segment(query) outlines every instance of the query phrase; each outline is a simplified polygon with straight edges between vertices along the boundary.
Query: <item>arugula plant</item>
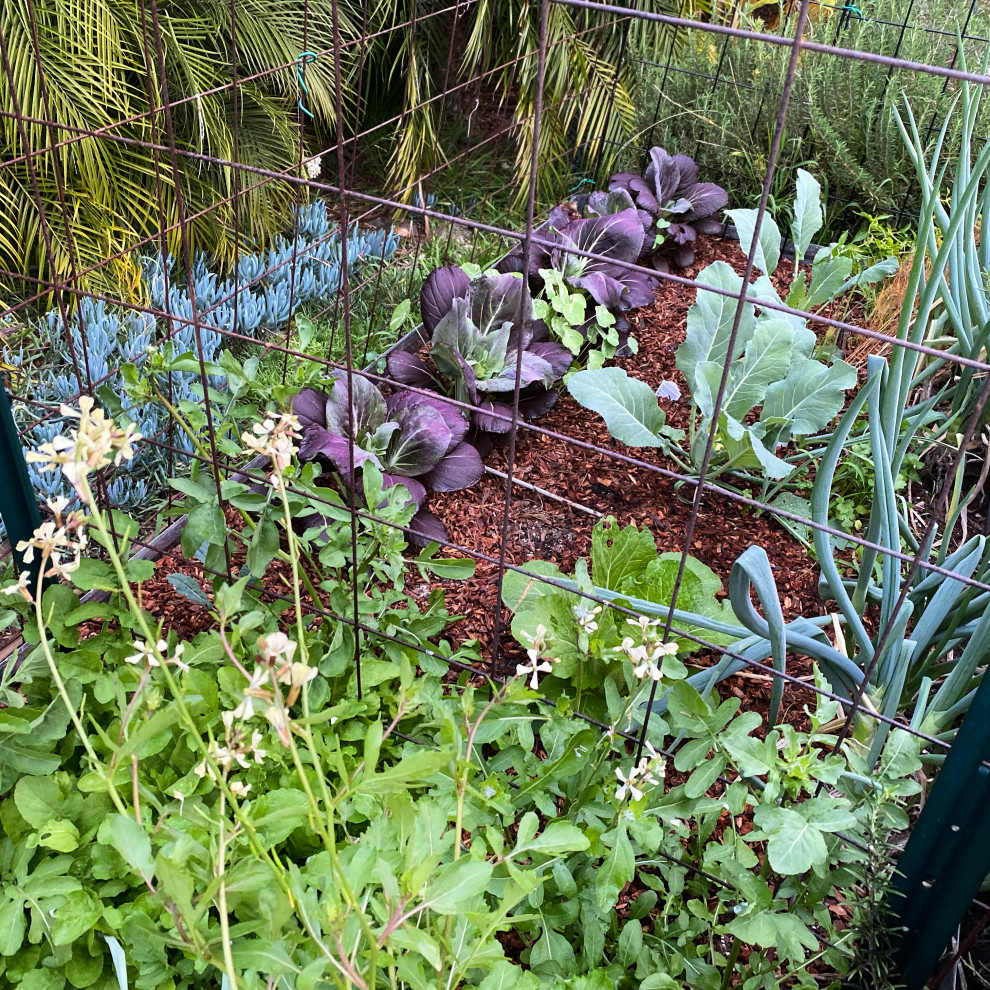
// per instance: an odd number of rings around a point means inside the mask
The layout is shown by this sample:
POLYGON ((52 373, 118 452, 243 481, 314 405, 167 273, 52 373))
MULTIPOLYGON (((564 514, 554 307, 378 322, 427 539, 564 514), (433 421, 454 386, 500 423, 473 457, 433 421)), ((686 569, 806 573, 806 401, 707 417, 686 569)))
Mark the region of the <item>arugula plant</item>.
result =
POLYGON ((520 414, 531 420, 549 411, 557 400, 553 385, 568 369, 573 356, 558 342, 536 339, 545 326, 533 322, 533 301, 524 279, 514 274, 486 274, 473 279, 455 265, 432 271, 421 290, 421 310, 424 328, 430 336, 429 360, 403 351, 392 351, 387 358, 388 372, 395 381, 416 387, 433 389, 473 407, 470 420, 476 431, 503 435, 511 430, 512 396, 517 385, 517 355, 521 347, 522 359, 519 374, 520 414))

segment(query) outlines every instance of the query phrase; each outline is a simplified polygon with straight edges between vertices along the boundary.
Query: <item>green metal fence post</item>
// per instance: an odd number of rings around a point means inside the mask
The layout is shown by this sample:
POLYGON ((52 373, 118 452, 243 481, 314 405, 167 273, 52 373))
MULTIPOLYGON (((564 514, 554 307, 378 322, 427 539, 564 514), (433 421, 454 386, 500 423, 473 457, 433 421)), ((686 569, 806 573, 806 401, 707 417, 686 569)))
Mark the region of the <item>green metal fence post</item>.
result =
POLYGON ((30 576, 29 590, 34 595, 40 564, 37 553, 31 563, 25 563, 23 556, 16 548, 18 541, 29 539, 41 522, 36 495, 30 482, 23 450, 13 418, 10 402, 5 388, 0 384, 0 474, 0 514, 10 542, 19 574, 26 571, 30 576))
POLYGON ((901 855, 888 900, 892 923, 897 926, 894 936, 895 960, 906 990, 920 990, 931 977, 940 957, 990 869, 990 769, 984 762, 990 760, 990 678, 983 679, 901 855))

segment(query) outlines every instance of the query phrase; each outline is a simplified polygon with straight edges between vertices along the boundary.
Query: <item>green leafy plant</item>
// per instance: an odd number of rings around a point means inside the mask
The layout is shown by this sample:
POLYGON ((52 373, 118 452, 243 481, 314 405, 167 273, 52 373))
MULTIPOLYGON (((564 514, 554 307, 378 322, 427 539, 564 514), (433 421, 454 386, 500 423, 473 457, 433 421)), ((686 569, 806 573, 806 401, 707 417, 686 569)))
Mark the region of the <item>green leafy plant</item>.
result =
MULTIPOLYGON (((755 263, 761 273, 747 293, 730 354, 729 346, 743 279, 725 262, 715 262, 697 275, 701 288, 688 313, 686 338, 677 351, 677 367, 685 375, 690 391, 691 411, 687 452, 677 460, 687 471, 699 470, 710 434, 715 434, 709 477, 725 473, 779 480, 790 476, 795 468, 776 452, 794 439, 821 431, 841 411, 846 391, 856 383, 855 369, 839 359, 827 364, 814 357, 817 340, 804 319, 761 307, 760 302, 782 302, 770 278, 780 261, 781 235, 773 217, 765 215, 755 249, 755 263), (725 367, 729 368, 723 400, 715 420, 715 403, 725 367)), ((785 304, 794 307, 816 307, 859 284, 875 281, 896 268, 896 262, 878 264, 852 278, 852 260, 823 247, 806 275, 799 265, 822 221, 819 183, 808 173, 799 169, 791 232, 796 256, 794 277, 785 304)), ((610 410, 616 424, 630 419, 657 427, 623 432, 641 446, 669 446, 670 434, 661 434, 662 418, 655 398, 647 399, 647 386, 638 387, 605 371, 588 372, 570 392, 582 405, 606 392, 611 401, 596 404, 610 410)), ((743 251, 749 252, 754 242, 756 210, 730 210, 743 251)))
MULTIPOLYGON (((539 643, 538 653, 553 656, 550 681, 544 680, 544 689, 554 698, 570 681, 576 708, 600 718, 604 713, 600 687, 608 677, 623 694, 659 678, 661 666, 669 676, 686 676, 686 670, 675 655, 693 652, 697 646, 690 639, 674 638, 668 645, 657 642, 656 618, 642 625, 611 609, 604 609, 580 594, 608 590, 618 604, 634 599, 647 599, 660 607, 669 602, 680 563, 680 553, 659 553, 651 531, 630 526, 620 530, 613 517, 605 517, 592 530, 590 560, 579 559, 571 591, 538 579, 565 580, 557 565, 544 561, 532 561, 520 571, 507 572, 503 581, 502 601, 513 611, 512 630, 516 639, 528 649, 539 643), (630 624, 639 629, 638 643, 630 639, 630 624)), ((727 603, 715 599, 723 591, 720 579, 696 558, 688 557, 678 597, 681 608, 722 622, 732 618, 727 603)))
MULTIPOLYGON (((636 698, 604 685, 606 733, 537 697, 532 685, 548 655, 538 648, 527 669, 507 683, 477 687, 449 676, 448 659, 470 666, 477 653, 436 640, 450 621, 437 594, 425 612, 401 595, 402 541, 385 522, 352 533, 349 513, 308 534, 293 526, 298 501, 322 499, 306 467, 291 462, 291 417, 250 432, 249 452, 264 452, 272 475, 264 493, 241 492, 249 518, 277 527, 271 560, 287 570, 287 601, 265 592, 248 575, 204 584, 176 574, 172 583, 209 613, 209 628, 183 640, 142 606, 154 563, 127 559, 134 521, 100 512, 88 474, 129 458, 135 431, 117 429, 84 399, 76 433, 35 457, 68 471, 84 511, 55 506, 55 520, 29 540, 45 575, 71 582, 33 593, 24 578, 8 589, 29 643, 0 720, 0 986, 193 990, 204 985, 365 988, 459 986, 623 990, 732 986, 817 988, 822 965, 842 974, 851 964, 854 947, 827 910, 826 899, 857 877, 861 841, 881 819, 900 826, 918 763, 916 740, 898 731, 870 777, 855 744, 832 753, 822 727, 836 715, 834 702, 818 705, 806 734, 784 725, 759 738, 760 716, 699 695, 673 651, 664 649, 659 686, 677 702, 653 719, 655 740, 677 752, 632 751, 626 731, 640 714, 636 698), (357 568, 362 635, 339 616, 353 606, 350 568, 357 568), (306 613, 312 573, 320 580, 320 621, 306 613), (685 780, 668 787, 665 771, 670 758, 685 780), (79 599, 88 588, 106 592, 104 600, 79 599)), ((596 580, 665 596, 671 565, 646 534, 600 528, 593 558, 596 580)), ((385 493, 371 465, 363 474, 366 501, 398 525, 413 511, 396 487, 385 493)), ((718 612, 711 573, 691 563, 683 591, 696 608, 718 612)), ((639 625, 643 663, 658 638, 650 621, 639 625)), ((429 548, 412 566, 444 566, 429 548)))

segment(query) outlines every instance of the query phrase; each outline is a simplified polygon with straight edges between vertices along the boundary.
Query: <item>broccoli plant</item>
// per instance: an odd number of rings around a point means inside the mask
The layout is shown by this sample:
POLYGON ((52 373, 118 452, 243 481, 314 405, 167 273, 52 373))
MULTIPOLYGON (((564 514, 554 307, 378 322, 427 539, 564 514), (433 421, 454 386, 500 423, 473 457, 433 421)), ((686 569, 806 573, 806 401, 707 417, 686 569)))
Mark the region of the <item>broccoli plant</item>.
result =
MULTIPOLYGON (((576 401, 602 415, 614 437, 633 446, 661 446, 688 470, 700 468, 709 435, 715 434, 709 474, 753 472, 767 480, 789 477, 793 467, 777 454, 790 440, 820 432, 842 409, 846 390, 856 385, 856 370, 842 360, 824 361, 815 357, 817 340, 803 317, 767 308, 763 303, 782 304, 769 276, 779 264, 781 235, 769 214, 764 219, 755 253, 756 266, 762 272, 748 289, 730 354, 729 344, 744 281, 729 265, 717 261, 698 274, 697 282, 702 288, 688 312, 686 337, 676 352, 676 362, 690 389, 691 414, 687 453, 673 447, 680 437, 666 425, 656 397, 675 400, 680 396, 665 382, 658 391, 616 369, 587 370, 572 377, 567 385, 576 401), (716 402, 726 365, 728 369, 722 401, 716 415, 716 402)), ((827 248, 819 251, 809 273, 797 268, 787 304, 821 305, 858 284, 873 282, 897 269, 893 258, 852 276, 850 261, 827 248)), ((791 235, 800 259, 822 223, 819 184, 800 169, 791 235)), ((754 244, 755 210, 728 211, 737 225, 742 249, 748 253, 754 244)))

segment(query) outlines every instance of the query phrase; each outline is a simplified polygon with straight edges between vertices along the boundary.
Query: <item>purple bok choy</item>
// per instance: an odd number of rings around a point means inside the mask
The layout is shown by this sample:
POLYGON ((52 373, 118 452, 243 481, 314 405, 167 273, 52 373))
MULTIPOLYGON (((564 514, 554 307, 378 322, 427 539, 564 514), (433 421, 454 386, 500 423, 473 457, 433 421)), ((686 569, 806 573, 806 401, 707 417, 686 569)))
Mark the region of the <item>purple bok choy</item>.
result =
POLYGON ((409 526, 427 541, 446 538, 440 523, 424 506, 427 491, 454 491, 472 486, 483 476, 483 465, 477 449, 465 439, 469 425, 457 407, 440 398, 401 391, 386 398, 372 382, 357 373, 351 374, 350 385, 343 371, 333 374, 329 393, 304 388, 293 400, 293 411, 302 425, 299 453, 300 461, 318 461, 336 472, 347 487, 359 490, 353 475, 369 460, 382 472, 384 488, 402 484, 418 509, 409 526))
POLYGON ((713 183, 698 181, 699 167, 689 156, 679 154, 670 155, 663 148, 653 147, 650 153, 650 162, 642 175, 628 172, 616 173, 610 179, 608 192, 592 192, 583 203, 584 214, 600 215, 620 208, 623 213, 635 206, 645 231, 643 258, 659 271, 669 271, 672 266, 685 267, 694 262, 694 244, 699 234, 715 234, 723 228, 717 214, 728 204, 728 195, 723 188, 713 183))
POLYGON ((549 411, 558 396, 552 386, 570 367, 572 356, 563 345, 537 338, 547 332, 542 322, 533 320, 533 302, 524 279, 513 274, 485 275, 473 280, 457 266, 449 266, 432 271, 421 290, 421 311, 424 327, 430 336, 429 359, 395 350, 386 359, 390 376, 397 381, 412 386, 436 390, 472 408, 469 419, 478 434, 506 434, 512 430, 512 405, 517 379, 517 358, 519 362, 520 415, 531 420, 549 411))

